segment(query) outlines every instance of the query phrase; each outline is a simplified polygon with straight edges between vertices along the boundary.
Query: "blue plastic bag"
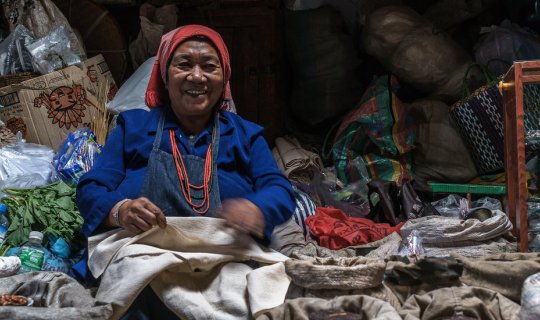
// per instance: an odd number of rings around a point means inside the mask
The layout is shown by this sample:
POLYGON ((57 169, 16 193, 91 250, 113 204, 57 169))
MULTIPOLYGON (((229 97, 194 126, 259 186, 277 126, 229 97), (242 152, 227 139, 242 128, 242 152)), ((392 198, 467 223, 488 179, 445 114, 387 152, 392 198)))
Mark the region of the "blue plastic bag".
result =
POLYGON ((70 133, 68 137, 58 152, 53 159, 52 163, 58 175, 65 183, 69 184, 76 185, 81 177, 90 170, 102 149, 102 146, 96 142, 96 138, 93 132, 89 129, 85 128, 85 129, 70 133))

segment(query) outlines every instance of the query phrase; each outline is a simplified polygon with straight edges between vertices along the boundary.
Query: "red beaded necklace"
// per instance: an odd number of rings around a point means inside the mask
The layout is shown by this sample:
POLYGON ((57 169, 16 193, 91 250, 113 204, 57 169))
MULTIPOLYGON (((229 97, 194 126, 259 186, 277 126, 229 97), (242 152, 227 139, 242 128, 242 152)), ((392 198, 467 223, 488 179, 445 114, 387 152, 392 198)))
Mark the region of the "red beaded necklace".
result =
POLYGON ((174 130, 169 130, 169 133, 173 154, 183 196, 186 201, 193 210, 195 212, 201 215, 206 214, 209 209, 210 203, 209 196, 212 183, 213 159, 213 146, 216 134, 216 126, 214 125, 212 133, 211 143, 208 147, 206 154, 204 168, 204 173, 202 185, 196 186, 190 183, 187 171, 182 156, 175 139, 174 130), (192 190, 203 190, 203 198, 192 196, 191 191, 192 190), (193 199, 202 199, 201 204, 195 204, 193 199))

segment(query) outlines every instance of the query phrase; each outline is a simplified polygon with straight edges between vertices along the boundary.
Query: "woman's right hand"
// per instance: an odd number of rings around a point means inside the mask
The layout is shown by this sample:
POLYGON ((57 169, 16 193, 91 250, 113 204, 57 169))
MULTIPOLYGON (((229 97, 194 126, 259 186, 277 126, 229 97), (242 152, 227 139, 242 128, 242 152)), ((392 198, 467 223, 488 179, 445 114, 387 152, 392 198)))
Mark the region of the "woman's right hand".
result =
POLYGON ((122 203, 119 209, 118 215, 121 227, 137 234, 148 230, 157 225, 161 228, 165 228, 167 224, 165 216, 161 209, 158 207, 148 199, 144 197, 139 197, 139 198, 122 203))

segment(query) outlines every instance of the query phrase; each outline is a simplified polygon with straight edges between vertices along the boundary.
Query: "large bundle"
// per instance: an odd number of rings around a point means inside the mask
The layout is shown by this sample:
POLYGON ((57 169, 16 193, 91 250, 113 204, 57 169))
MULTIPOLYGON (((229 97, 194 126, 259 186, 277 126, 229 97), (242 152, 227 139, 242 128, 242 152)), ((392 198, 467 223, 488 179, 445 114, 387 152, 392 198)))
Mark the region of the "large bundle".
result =
POLYGON ((50 0, 14 0, 10 1, 2 1, 4 15, 9 24, 10 32, 14 30, 17 25, 21 24, 31 31, 36 38, 40 38, 45 36, 59 25, 64 25, 68 31, 71 48, 76 54, 82 57, 86 56, 82 43, 77 37, 66 18, 56 5, 50 0))
POLYGON ((375 11, 367 17, 366 24, 362 36, 363 45, 367 53, 376 57, 385 67, 404 81, 424 92, 443 96, 450 99, 457 99, 461 97, 461 92, 463 76, 468 66, 472 61, 464 50, 446 34, 435 29, 433 24, 408 7, 400 6, 388 6, 375 11))
POLYGON ((417 133, 415 145, 416 147, 413 152, 413 171, 417 177, 427 180, 431 180, 458 183, 465 183, 477 176, 477 171, 475 165, 461 136, 448 111, 448 105, 440 101, 434 100, 417 100, 412 103, 409 110, 415 119, 417 129, 417 133))

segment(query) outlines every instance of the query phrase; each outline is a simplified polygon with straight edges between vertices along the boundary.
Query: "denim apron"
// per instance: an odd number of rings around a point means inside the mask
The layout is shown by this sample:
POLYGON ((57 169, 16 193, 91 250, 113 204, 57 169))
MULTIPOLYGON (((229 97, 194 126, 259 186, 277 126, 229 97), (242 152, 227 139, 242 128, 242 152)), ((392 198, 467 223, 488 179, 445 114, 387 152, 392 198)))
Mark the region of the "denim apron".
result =
MULTIPOLYGON (((153 147, 149 157, 147 170, 140 195, 146 197, 160 208, 166 216, 200 216, 191 207, 184 197, 182 193, 173 155, 160 149, 162 137, 165 114, 165 110, 161 115, 157 129, 153 147)), ((218 183, 217 166, 217 158, 219 147, 220 137, 219 132, 219 116, 216 112, 214 120, 216 135, 213 148, 213 156, 211 184, 209 191, 209 208, 205 216, 211 217, 215 215, 217 209, 220 205, 220 195, 218 183)), ((182 155, 190 183, 197 186, 202 185, 204 174, 205 159, 194 155, 182 155)), ((197 190, 191 189, 191 193, 194 204, 201 204, 204 193, 203 190, 197 190)))
MULTIPOLYGON (((161 114, 152 150, 149 157, 147 170, 140 195, 146 197, 161 209, 166 216, 199 216, 187 202, 182 193, 173 155, 160 149, 165 115, 166 110, 161 114)), ((121 320, 151 320, 155 319, 166 320, 178 319, 174 313, 164 305, 151 288, 147 285, 127 311, 121 320)), ((205 216, 213 217, 217 209, 220 205, 220 194, 218 185, 217 164, 216 160, 219 148, 219 116, 216 112, 214 120, 216 135, 213 148, 213 156, 211 186, 209 192, 209 208, 205 216)), ((191 185, 203 185, 205 159, 192 155, 182 155, 191 185)), ((203 196, 203 190, 195 190, 191 190, 192 198, 196 199, 195 204, 201 204, 203 196)))

